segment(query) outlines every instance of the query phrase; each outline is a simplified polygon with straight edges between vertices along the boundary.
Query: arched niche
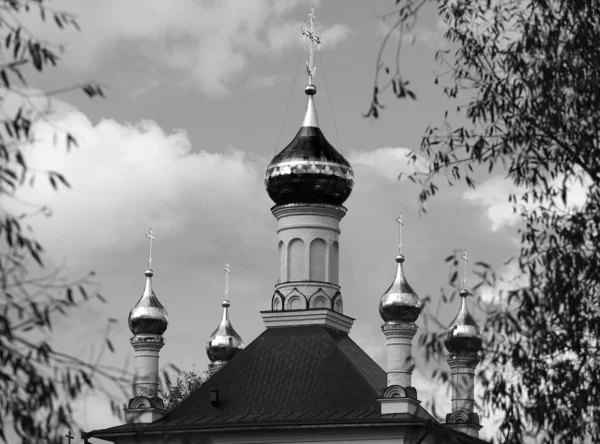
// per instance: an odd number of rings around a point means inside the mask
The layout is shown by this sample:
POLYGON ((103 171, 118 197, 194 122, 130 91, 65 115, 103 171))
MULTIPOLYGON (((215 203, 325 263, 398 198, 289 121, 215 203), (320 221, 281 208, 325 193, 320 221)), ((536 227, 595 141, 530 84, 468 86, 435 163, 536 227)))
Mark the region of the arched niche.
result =
POLYGON ((334 296, 332 306, 333 304, 333 310, 336 312, 343 314, 343 303, 341 295, 339 292, 334 296))
POLYGON ((283 298, 278 294, 274 294, 272 301, 272 310, 275 311, 282 311, 283 309, 283 298))
POLYGON ((278 245, 279 269, 279 274, 278 283, 285 282, 287 281, 286 270, 286 266, 284 254, 285 252, 284 242, 280 241, 278 245))
POLYGON ((295 294, 288 296, 286 299, 286 310, 297 310, 306 309, 306 300, 302 295, 296 294, 295 294))
POLYGON ((309 258, 309 281, 326 282, 326 262, 327 244, 323 239, 317 238, 312 241, 310 245, 309 258))
POLYGON ((339 246, 337 241, 335 241, 331 244, 330 251, 330 258, 329 262, 330 268, 330 282, 334 284, 338 285, 339 281, 339 246))
POLYGON ((288 281, 301 281, 306 279, 305 268, 305 245, 303 239, 295 238, 288 243, 288 252, 287 263, 288 281))
POLYGON ((323 308, 329 308, 329 302, 324 296, 320 295, 313 299, 312 305, 310 308, 318 309, 323 308))

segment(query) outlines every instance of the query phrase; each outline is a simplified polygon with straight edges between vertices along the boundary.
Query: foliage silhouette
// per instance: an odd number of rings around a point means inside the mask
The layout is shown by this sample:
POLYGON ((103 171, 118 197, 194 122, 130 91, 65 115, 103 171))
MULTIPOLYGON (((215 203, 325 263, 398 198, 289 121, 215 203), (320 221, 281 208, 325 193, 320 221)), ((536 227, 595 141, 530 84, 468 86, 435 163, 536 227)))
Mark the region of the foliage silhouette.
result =
MULTIPOLYGON (((600 255, 598 251, 600 215, 600 46, 600 3, 592 1, 552 0, 501 1, 479 0, 396 0, 395 9, 383 17, 395 17, 378 55, 372 101, 366 116, 377 118, 383 110, 382 95, 391 86, 396 98, 416 98, 402 72, 402 47, 424 7, 437 6, 437 17, 445 29, 445 46, 435 54, 444 71, 432 78, 452 104, 442 117, 443 125, 426 127, 419 152, 411 152, 407 159, 410 164, 427 157, 429 170, 415 172, 407 177, 421 186, 419 197, 422 211, 438 189, 440 178, 452 185, 460 181, 475 189, 477 178, 501 171, 516 190, 505 195, 521 219, 519 253, 513 260, 518 269, 510 290, 500 291, 492 303, 477 302, 485 317, 484 359, 477 372, 485 390, 482 407, 486 413, 508 409, 508 378, 515 379, 517 398, 515 410, 518 437, 533 436, 544 442, 600 442, 600 374, 598 370, 600 325, 600 255), (578 184, 586 189, 585 203, 577 206, 570 204, 570 188, 578 184), (389 47, 395 47, 393 64, 386 55, 389 47)), ((426 310, 427 331, 420 339, 429 360, 441 360, 445 353, 440 334, 443 328, 426 310)), ((479 278, 474 291, 485 285, 497 287, 503 277, 482 261, 475 267, 479 278)), ((455 251, 447 260, 450 265, 450 284, 455 287, 459 254, 455 251)), ((498 435, 500 439, 509 425, 505 422, 498 435)), ((435 376, 447 380, 445 370, 435 376)))
MULTIPOLYGON (((39 14, 41 21, 60 28, 79 28, 75 16, 53 8, 44 0, 0 0, 0 51, 2 58, 0 65, 0 176, 0 243, 0 440, 6 442, 8 429, 24 443, 61 443, 65 432, 73 427, 71 402, 89 390, 106 391, 105 383, 113 384, 112 399, 115 385, 124 392, 132 377, 122 369, 101 365, 101 359, 106 349, 114 350, 108 335, 115 319, 108 319, 103 345, 90 362, 53 348, 50 339, 57 315, 67 316, 72 308, 95 298, 105 302, 92 273, 78 279, 69 278, 63 265, 49 272, 45 267, 44 249, 27 223, 34 216, 51 216, 51 210, 45 206, 37 207, 19 200, 19 190, 34 186, 36 178, 47 179, 54 190, 70 186, 67 180, 60 172, 30 168, 24 150, 35 141, 35 125, 40 122, 52 125, 52 98, 61 93, 81 90, 89 97, 104 96, 101 86, 91 82, 51 91, 39 91, 29 86, 25 78, 36 73, 50 75, 60 61, 61 48, 37 38, 22 22, 25 15, 39 14), (7 203, 11 201, 27 204, 34 210, 17 215, 7 203)), ((78 146, 73 135, 54 126, 55 144, 63 143, 68 151, 78 146)), ((112 402, 114 412, 120 411, 120 406, 112 402)))

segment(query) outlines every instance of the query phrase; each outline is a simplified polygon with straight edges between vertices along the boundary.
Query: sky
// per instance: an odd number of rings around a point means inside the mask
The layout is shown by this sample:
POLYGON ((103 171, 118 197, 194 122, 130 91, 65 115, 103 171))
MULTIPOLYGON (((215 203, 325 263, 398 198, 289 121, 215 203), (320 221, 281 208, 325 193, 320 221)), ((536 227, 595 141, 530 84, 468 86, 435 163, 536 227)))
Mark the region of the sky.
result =
MULTIPOLYGON (((174 364, 183 370, 206 370, 205 343, 219 322, 224 289, 223 266, 228 263, 232 271, 229 282, 232 323, 247 345, 264 330, 259 311, 269 309, 277 272, 277 226, 263 182, 263 174, 275 151, 283 149, 299 129, 306 106, 303 90, 307 80, 300 28, 312 3, 316 6, 318 29, 323 41, 314 81, 319 91, 315 99, 321 127, 328 140, 351 162, 357 180, 340 227, 340 276, 345 314, 356 319, 350 337, 386 369, 385 340, 378 311, 379 299, 393 281, 398 240, 395 217, 402 212, 406 279, 421 297, 430 296, 436 305, 449 274, 444 259, 455 249, 466 249, 472 261, 486 261, 508 274, 515 271, 501 267, 504 261, 518 252, 517 218, 507 200, 511 187, 500 170, 492 176, 482 175, 475 191, 462 186, 443 187, 420 216, 417 185, 396 178, 401 171, 409 171, 404 157, 408 150, 417 150, 427 124, 441 124, 445 110, 451 106, 434 80, 438 67, 433 56, 444 44, 434 9, 425 9, 406 44, 401 67, 418 97, 415 102, 384 96, 385 110, 377 121, 363 117, 370 104, 376 56, 387 25, 378 15, 393 9, 394 0, 364 2, 341 0, 238 1, 82 0, 56 0, 52 6, 77 14, 83 32, 65 31, 27 19, 32 30, 66 48, 60 66, 50 75, 31 77, 36 88, 46 90, 94 80, 106 86, 106 99, 89 100, 81 93, 69 93, 56 100, 52 122, 36 126, 37 143, 26 151, 30 163, 63 172, 73 189, 56 192, 42 183, 21 192, 20 200, 52 208, 51 217, 38 216, 31 222, 52 263, 65 263, 72 277, 94 270, 107 304, 95 301, 71 312, 70 318, 55 320, 54 346, 86 359, 95 351, 110 318, 118 319, 109 332, 116 351, 103 357, 104 364, 133 366, 127 315, 142 293, 148 254, 146 233, 151 226, 157 239, 153 247, 154 290, 171 317, 160 365, 174 364), (80 146, 69 154, 51 142, 54 127, 72 132, 80 146)), ((117 425, 105 401, 92 394, 76 405, 78 419, 86 430, 117 425)), ((450 412, 450 395, 427 379, 431 371, 421 358, 413 380, 421 398, 435 395, 450 412)), ((440 310, 440 321, 448 325, 458 310, 457 300, 440 310)), ((492 298, 498 289, 485 289, 474 297, 492 298)), ((483 437, 495 433, 491 424, 482 431, 483 437)))

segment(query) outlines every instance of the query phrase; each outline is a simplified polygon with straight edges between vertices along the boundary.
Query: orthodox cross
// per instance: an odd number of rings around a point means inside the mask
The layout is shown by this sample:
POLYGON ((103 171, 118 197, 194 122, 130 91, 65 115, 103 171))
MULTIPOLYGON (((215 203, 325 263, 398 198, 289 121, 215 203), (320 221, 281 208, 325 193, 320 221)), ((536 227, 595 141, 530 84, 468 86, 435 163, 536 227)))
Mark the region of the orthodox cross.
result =
POLYGON ((229 276, 231 273, 230 269, 229 264, 225 264, 227 265, 223 268, 223 271, 225 271, 225 300, 228 300, 228 286, 229 276))
POLYGON ((463 289, 467 288, 466 287, 466 283, 467 265, 468 259, 466 250, 464 251, 461 257, 464 261, 464 268, 463 285, 463 289))
POLYGON ((68 444, 71 444, 71 440, 75 438, 74 437, 71 432, 70 429, 67 435, 64 436, 68 439, 68 444))
POLYGON ((398 244, 399 250, 399 254, 401 253, 402 241, 402 227, 404 224, 401 213, 399 213, 398 217, 395 219, 398 224, 399 228, 399 246, 398 244))
POLYGON ((320 37, 315 34, 315 27, 316 29, 315 21, 316 20, 314 6, 310 10, 308 17, 309 17, 308 24, 308 28, 303 26, 301 29, 303 35, 308 42, 308 60, 306 65, 309 78, 309 84, 312 85, 312 79, 316 70, 315 63, 315 59, 316 53, 320 48, 321 41, 320 37))
POLYGON ((152 228, 150 228, 148 233, 145 236, 149 238, 149 255, 148 268, 151 269, 152 255, 152 245, 154 240, 156 240, 154 236, 153 237, 153 232, 152 228))

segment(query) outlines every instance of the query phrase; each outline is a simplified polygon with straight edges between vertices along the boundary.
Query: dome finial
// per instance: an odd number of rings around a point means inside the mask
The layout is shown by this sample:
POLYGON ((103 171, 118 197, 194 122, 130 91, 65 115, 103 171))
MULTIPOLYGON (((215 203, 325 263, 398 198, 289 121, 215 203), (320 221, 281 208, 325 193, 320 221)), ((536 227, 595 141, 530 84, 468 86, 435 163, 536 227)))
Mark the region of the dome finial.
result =
MULTIPOLYGON (((316 19, 314 6, 312 6, 308 15, 308 28, 303 26, 301 30, 304 37, 307 42, 308 59, 306 65, 309 78, 309 86, 313 86, 313 77, 316 71, 315 60, 316 53, 320 48, 321 41, 320 37, 315 34, 316 25, 315 23, 316 19)), ((316 91, 316 89, 311 89, 307 88, 306 93, 309 95, 313 95, 316 91)))
POLYGON ((404 224, 401 213, 399 213, 397 219, 396 217, 396 222, 398 222, 399 230, 399 238, 398 251, 399 255, 401 255, 402 241, 402 227, 404 224))
POLYGON ((149 250, 148 269, 151 270, 152 268, 152 264, 151 266, 152 260, 152 247, 153 241, 157 239, 153 236, 153 231, 151 227, 148 232, 145 236, 150 239, 149 240, 149 250))
POLYGON ((468 310, 467 301, 469 293, 466 287, 466 270, 468 259, 466 250, 461 257, 465 263, 464 267, 463 288, 458 295, 461 297, 461 304, 459 312, 446 331, 444 342, 446 349, 451 353, 477 353, 482 348, 482 338, 480 328, 468 310))
POLYGON ((166 331, 168 324, 168 313, 156 296, 153 289, 152 280, 154 273, 151 268, 152 256, 151 252, 152 248, 152 242, 157 239, 153 235, 152 228, 145 236, 149 238, 150 244, 150 248, 148 264, 148 268, 145 272, 146 279, 144 291, 141 297, 130 312, 128 320, 129 327, 133 334, 148 334, 161 335, 166 331))
POLYGON ((229 264, 225 264, 227 265, 223 268, 223 270, 225 273, 225 291, 224 296, 225 294, 225 300, 228 301, 228 288, 229 276, 231 273, 229 264))
POLYGON ((380 301, 379 310, 381 317, 385 322, 394 323, 404 323, 415 322, 419 316, 422 304, 418 296, 407 281, 404 272, 403 264, 405 260, 404 255, 400 254, 402 243, 402 227, 404 223, 400 212, 397 218, 395 219, 399 226, 399 253, 395 259, 397 265, 396 274, 393 283, 383 295, 380 301))
POLYGON ((229 264, 225 264, 227 265, 222 269, 225 273, 225 299, 222 303, 223 310, 221 321, 216 329, 210 337, 206 345, 206 351, 208 356, 211 361, 211 371, 219 368, 230 360, 241 351, 244 347, 243 341, 234 329, 231 323, 228 310, 231 305, 228 298, 228 286, 229 276, 231 273, 229 264))
POLYGON ((463 290, 466 290, 466 285, 467 265, 468 259, 467 255, 467 251, 465 249, 461 257, 462 258, 464 262, 464 266, 463 285, 463 290))

